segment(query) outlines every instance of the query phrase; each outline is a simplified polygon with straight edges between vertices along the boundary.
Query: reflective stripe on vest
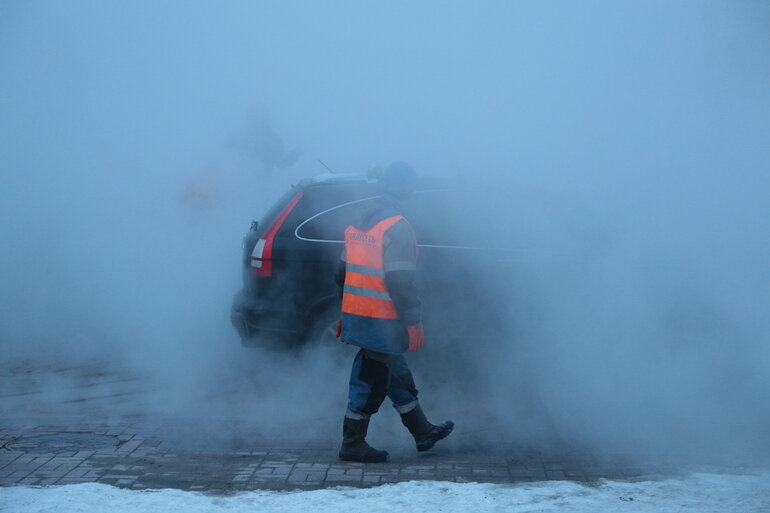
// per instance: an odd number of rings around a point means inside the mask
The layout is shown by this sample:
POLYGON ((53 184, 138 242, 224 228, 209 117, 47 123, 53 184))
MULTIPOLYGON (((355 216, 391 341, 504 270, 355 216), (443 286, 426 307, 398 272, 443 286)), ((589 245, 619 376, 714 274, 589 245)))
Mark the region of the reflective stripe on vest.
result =
POLYGON ((398 319, 398 315, 386 286, 383 256, 383 244, 385 232, 398 222, 405 218, 399 215, 384 219, 366 231, 358 230, 351 226, 346 229, 345 234, 346 266, 346 275, 343 291, 342 312, 367 317, 385 319, 398 319))

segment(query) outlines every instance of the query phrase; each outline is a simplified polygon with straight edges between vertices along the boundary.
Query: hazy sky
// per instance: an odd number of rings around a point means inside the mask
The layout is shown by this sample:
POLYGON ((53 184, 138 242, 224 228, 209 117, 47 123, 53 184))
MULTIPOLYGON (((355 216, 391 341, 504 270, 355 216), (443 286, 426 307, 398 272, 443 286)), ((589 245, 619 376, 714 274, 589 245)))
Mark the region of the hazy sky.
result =
POLYGON ((770 8, 762 1, 534 2, 5 2, 0 5, 0 298, 0 343, 20 347, 42 344, 58 347, 149 346, 169 357, 190 343, 207 355, 238 344, 226 318, 231 295, 239 288, 240 235, 292 181, 321 172, 318 157, 338 171, 361 171, 371 164, 407 159, 424 174, 471 177, 546 202, 560 229, 536 215, 515 218, 504 205, 495 220, 530 227, 547 247, 563 253, 524 261, 543 310, 543 325, 532 325, 540 349, 510 359, 528 362, 548 415, 577 432, 627 434, 627 426, 614 423, 630 396, 642 407, 631 417, 634 424, 655 423, 726 381, 729 391, 692 414, 700 426, 722 417, 726 403, 757 434, 757 410, 768 410, 770 262, 770 8), (267 179, 254 142, 265 129, 280 137, 286 150, 301 149, 301 159, 267 179), (605 402, 575 402, 558 388, 606 367, 612 361, 617 369, 586 385, 587 392, 607 395, 605 402), (189 199, 191 183, 212 193, 203 206, 189 199), (556 280, 556 268, 573 278, 556 280))

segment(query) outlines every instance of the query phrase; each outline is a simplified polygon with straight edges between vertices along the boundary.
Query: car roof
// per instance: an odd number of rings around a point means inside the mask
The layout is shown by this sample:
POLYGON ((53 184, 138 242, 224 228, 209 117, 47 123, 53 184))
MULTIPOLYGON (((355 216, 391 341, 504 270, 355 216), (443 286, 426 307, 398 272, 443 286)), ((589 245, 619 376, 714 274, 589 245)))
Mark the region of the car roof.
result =
POLYGON ((309 178, 303 179, 297 184, 300 187, 304 187, 316 185, 333 185, 347 183, 362 183, 366 182, 374 184, 378 180, 374 178, 369 178, 365 173, 323 173, 309 178))
MULTIPOLYGON (((315 186, 357 184, 361 184, 376 185, 379 181, 379 176, 375 173, 331 173, 329 172, 316 175, 312 177, 300 180, 295 187, 303 188, 315 186)), ((442 185, 446 185, 446 181, 432 177, 421 177, 417 178, 417 191, 442 185)))

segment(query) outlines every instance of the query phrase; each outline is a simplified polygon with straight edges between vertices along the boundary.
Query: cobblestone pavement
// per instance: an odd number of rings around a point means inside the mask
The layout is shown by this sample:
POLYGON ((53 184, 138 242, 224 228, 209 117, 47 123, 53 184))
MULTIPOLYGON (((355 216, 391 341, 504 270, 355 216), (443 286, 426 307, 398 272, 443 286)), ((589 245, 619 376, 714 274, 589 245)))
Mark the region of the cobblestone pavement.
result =
POLYGON ((311 489, 335 486, 364 487, 409 480, 506 483, 546 480, 569 480, 589 482, 602 478, 619 479, 636 479, 675 473, 677 469, 671 465, 634 463, 619 456, 598 460, 587 453, 564 447, 548 454, 521 448, 498 452, 448 440, 427 453, 417 453, 412 445, 390 446, 392 461, 379 464, 344 463, 336 459, 339 441, 309 436, 298 440, 265 435, 231 436, 226 443, 214 443, 177 436, 182 428, 194 433, 198 427, 188 421, 171 418, 161 419, 132 411, 141 408, 141 402, 127 400, 137 393, 138 381, 112 373, 98 366, 48 367, 24 364, 4 365, 0 388, 0 485, 45 485, 99 482, 132 489, 171 488, 219 493, 255 489, 311 489), (55 394, 41 386, 43 382, 51 384, 51 376, 59 376, 55 394), (104 410, 105 397, 110 407, 104 410))
POLYGON ((0 430, 0 485, 42 485, 96 482, 132 488, 174 488, 215 492, 256 489, 309 489, 342 485, 362 487, 411 480, 434 480, 501 483, 547 480, 593 481, 600 478, 629 479, 664 473, 662 466, 632 466, 619 461, 599 463, 564 455, 557 458, 536 453, 520 454, 458 453, 437 448, 433 452, 411 455, 401 454, 391 462, 379 464, 345 463, 336 458, 339 441, 274 439, 252 443, 248 449, 225 451, 190 450, 166 447, 162 438, 151 434, 142 434, 144 420, 135 418, 116 423, 33 425, 0 430))

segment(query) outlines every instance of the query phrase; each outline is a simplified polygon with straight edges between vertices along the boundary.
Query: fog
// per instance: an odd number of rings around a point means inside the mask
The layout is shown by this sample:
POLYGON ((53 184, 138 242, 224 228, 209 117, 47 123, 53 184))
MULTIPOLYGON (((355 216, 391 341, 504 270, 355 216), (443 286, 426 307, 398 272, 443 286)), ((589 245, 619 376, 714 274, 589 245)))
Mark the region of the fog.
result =
MULTIPOLYGON (((325 171, 318 158, 337 172, 361 172, 371 165, 406 159, 421 173, 503 191, 495 201, 470 193, 458 211, 486 202, 492 209, 484 221, 515 253, 511 275, 495 280, 484 261, 473 266, 508 328, 500 340, 454 347, 428 333, 426 350, 410 358, 425 407, 435 421, 450 415, 458 424, 450 449, 585 446, 594 451, 715 460, 768 457, 770 377, 770 172, 770 9, 762 2, 489 2, 476 7, 442 3, 204 3, 4 2, 0 7, 0 335, 5 369, 20 358, 79 365, 96 360, 137 377, 138 391, 129 402, 99 404, 99 415, 144 414, 196 420, 193 425, 207 432, 233 428, 268 434, 338 437, 346 400, 347 368, 313 356, 243 349, 229 321, 230 300, 241 286, 241 236, 293 182, 325 171)), ((42 388, 49 400, 42 406, 4 401, 2 416, 69 411, 55 399, 61 384, 53 380, 42 388)), ((386 404, 376 424, 402 429, 386 404)), ((480 304, 468 304, 467 323, 473 323, 480 304)), ((396 440, 387 429, 379 440, 396 440)))

